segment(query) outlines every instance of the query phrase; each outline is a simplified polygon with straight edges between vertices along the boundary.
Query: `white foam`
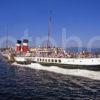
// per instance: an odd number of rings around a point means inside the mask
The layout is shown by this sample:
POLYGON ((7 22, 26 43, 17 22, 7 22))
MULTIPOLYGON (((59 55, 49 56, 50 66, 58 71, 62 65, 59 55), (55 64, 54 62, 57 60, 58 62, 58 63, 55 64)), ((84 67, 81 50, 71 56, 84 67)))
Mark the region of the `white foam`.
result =
POLYGON ((94 71, 79 69, 66 69, 55 66, 47 67, 48 66, 43 66, 37 63, 33 63, 29 65, 23 65, 15 63, 11 64, 14 65, 15 65, 23 67, 28 67, 33 69, 44 70, 52 72, 59 73, 66 75, 70 75, 79 76, 86 77, 91 79, 100 80, 100 71, 94 71))

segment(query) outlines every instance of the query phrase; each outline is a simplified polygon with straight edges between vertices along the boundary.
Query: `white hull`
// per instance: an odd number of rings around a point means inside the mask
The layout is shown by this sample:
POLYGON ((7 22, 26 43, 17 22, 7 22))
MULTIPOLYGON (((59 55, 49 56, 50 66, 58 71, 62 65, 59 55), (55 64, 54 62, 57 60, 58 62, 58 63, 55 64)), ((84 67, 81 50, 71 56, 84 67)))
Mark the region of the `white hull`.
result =
POLYGON ((25 57, 14 57, 15 61, 18 62, 25 62, 26 61, 25 57))
POLYGON ((15 57, 15 61, 18 62, 25 62, 23 61, 31 60, 32 62, 41 63, 55 64, 59 64, 72 65, 76 65, 89 66, 95 66, 100 65, 100 58, 53 58, 39 57, 15 57))

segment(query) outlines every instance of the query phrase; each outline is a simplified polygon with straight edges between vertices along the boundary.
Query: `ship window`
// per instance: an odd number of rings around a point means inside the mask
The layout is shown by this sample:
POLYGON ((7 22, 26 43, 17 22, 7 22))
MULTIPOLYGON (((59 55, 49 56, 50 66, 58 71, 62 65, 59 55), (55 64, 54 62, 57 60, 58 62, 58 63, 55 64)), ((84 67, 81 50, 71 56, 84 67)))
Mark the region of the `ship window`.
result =
POLYGON ((52 61, 53 62, 54 62, 53 58, 52 61))
POLYGON ((59 60, 59 63, 61 63, 61 60, 59 60))
POLYGON ((48 62, 50 62, 50 59, 48 59, 48 62))
POLYGON ((40 60, 41 62, 41 59, 40 60))
POLYGON ((44 60, 45 59, 41 60, 44 61, 44 60))
POLYGON ((36 60, 39 61, 39 59, 36 60))
POLYGON ((57 62, 57 60, 54 61, 57 62))
POLYGON ((45 59, 45 62, 47 62, 47 59, 45 59))

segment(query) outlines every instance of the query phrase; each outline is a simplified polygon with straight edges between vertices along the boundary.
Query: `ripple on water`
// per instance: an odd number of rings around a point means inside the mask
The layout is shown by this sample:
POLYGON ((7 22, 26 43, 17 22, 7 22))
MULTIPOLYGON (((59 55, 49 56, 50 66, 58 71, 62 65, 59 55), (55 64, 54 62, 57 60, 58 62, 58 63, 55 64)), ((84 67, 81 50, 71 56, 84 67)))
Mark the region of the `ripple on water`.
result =
POLYGON ((92 80, 92 79, 67 75, 64 75, 51 72, 34 69, 24 67, 14 66, 10 66, 6 64, 1 62, 0 65, 1 66, 2 64, 2 67, 0 67, 0 100, 6 99, 15 100, 13 99, 21 100, 25 99, 26 100, 34 99, 33 100, 37 99, 48 100, 58 100, 77 99, 95 99, 95 100, 100 98, 100 81, 98 80, 92 80))

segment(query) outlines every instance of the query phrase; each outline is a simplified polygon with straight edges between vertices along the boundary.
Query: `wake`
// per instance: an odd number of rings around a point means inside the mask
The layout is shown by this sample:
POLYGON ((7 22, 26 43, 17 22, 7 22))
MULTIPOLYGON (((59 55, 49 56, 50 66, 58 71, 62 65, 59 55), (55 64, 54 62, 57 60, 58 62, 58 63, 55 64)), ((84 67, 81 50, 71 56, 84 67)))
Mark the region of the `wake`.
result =
POLYGON ((11 64, 14 65, 24 67, 28 67, 34 69, 41 70, 45 70, 46 71, 58 73, 62 74, 67 75, 79 76, 86 77, 91 79, 100 80, 100 71, 96 71, 98 72, 94 71, 79 69, 66 69, 55 66, 49 66, 51 67, 43 66, 37 63, 33 63, 28 65, 23 65, 15 63, 11 64))

